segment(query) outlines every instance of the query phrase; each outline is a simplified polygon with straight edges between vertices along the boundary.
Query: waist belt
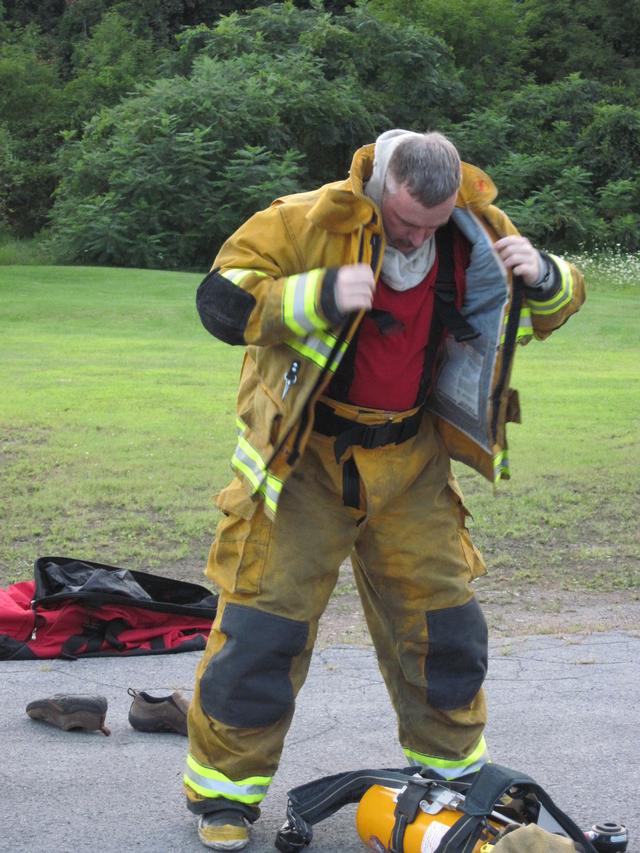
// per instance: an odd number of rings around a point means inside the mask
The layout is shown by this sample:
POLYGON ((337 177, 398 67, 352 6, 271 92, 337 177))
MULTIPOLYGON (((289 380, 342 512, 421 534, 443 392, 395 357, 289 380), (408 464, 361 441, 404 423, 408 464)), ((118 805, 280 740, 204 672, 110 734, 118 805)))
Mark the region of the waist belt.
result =
POLYGON ((337 415, 331 407, 319 401, 315 408, 314 430, 323 435, 336 437, 334 449, 336 461, 339 462, 347 448, 353 445, 357 445, 367 449, 372 449, 391 444, 399 444, 415 436, 419 429, 423 413, 423 408, 402 420, 394 422, 390 421, 384 423, 371 425, 359 423, 337 415))

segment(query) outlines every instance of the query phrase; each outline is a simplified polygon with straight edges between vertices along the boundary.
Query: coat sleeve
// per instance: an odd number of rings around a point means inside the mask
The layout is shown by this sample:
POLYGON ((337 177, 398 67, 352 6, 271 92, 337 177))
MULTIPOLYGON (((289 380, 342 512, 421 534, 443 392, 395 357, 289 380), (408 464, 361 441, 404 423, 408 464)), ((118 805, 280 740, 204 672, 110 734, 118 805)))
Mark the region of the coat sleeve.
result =
MULTIPOLYGON (((542 286, 525 288, 525 299, 524 312, 529 315, 534 337, 543 340, 568 320, 570 316, 578 311, 585 299, 584 277, 577 267, 560 257, 553 254, 542 252, 543 257, 549 265, 549 279, 542 286)), ((519 233, 505 213, 491 204, 484 214, 491 226, 499 236, 515 235, 519 233)))
MULTIPOLYGON (((334 289, 337 267, 314 266, 313 252, 304 257, 299 247, 302 241, 291 230, 281 206, 273 206, 252 216, 225 242, 215 260, 211 271, 199 286, 196 299, 197 308, 203 324, 212 335, 227 343, 241 345, 272 345, 295 338, 305 338, 311 333, 338 325, 344 319, 335 304, 334 289)), ((321 252, 316 251, 317 260, 321 260, 321 252)))

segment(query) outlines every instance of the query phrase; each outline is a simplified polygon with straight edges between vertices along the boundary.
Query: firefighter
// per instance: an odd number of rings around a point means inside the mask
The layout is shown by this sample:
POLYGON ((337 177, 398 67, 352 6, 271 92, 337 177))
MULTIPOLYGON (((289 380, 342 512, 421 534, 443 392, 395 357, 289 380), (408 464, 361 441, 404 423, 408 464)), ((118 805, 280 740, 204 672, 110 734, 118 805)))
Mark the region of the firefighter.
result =
POLYGON ((508 386, 516 344, 546 337, 580 307, 585 295, 581 273, 563 259, 538 251, 492 203, 497 192, 489 176, 461 161, 453 144, 441 134, 391 130, 355 153, 348 179, 279 199, 244 223, 223 246, 196 296, 203 326, 219 340, 246 347, 237 400, 237 444, 232 463, 236 477, 216 498, 222 514, 206 571, 220 591, 219 609, 199 668, 189 715, 189 748, 184 784, 189 809, 199 816, 198 836, 209 849, 232 850, 244 847, 277 766, 299 689, 305 680, 320 619, 338 577, 340 565, 350 554, 356 583, 380 666, 398 718, 399 740, 408 760, 452 779, 475 772, 489 759, 484 738, 486 707, 482 687, 487 665, 487 627, 471 583, 487 569, 465 526, 467 511, 450 463, 451 457, 464 461, 493 481, 509 475, 505 421, 518 419, 517 396, 508 386))

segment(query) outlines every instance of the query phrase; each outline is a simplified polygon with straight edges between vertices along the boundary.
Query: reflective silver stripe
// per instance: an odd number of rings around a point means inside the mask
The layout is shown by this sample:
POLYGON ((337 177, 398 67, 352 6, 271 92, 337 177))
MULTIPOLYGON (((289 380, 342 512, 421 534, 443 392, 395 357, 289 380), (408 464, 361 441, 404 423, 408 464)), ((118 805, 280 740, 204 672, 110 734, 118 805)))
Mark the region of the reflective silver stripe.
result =
POLYGON ((261 801, 267 793, 272 777, 255 776, 235 782, 220 772, 205 766, 196 761, 190 753, 187 757, 187 764, 183 778, 184 783, 203 797, 219 797, 247 803, 256 803, 261 801))
POLYGON ((267 476, 266 464, 256 449, 241 435, 231 461, 232 466, 244 474, 251 484, 253 488, 254 493, 260 490, 267 476))
POLYGON ((315 269, 308 272, 298 274, 288 277, 285 281, 283 296, 283 322, 299 337, 303 337, 310 332, 328 326, 327 322, 318 313, 315 306, 318 290, 324 274, 324 269, 315 269))
POLYGON ((548 300, 544 301, 539 301, 528 299, 529 305, 533 314, 544 316, 554 314, 571 301, 573 294, 573 280, 570 267, 566 261, 554 255, 550 256, 560 271, 561 279, 561 286, 559 292, 548 300))
POLYGON ((234 454, 231 460, 231 464, 248 479, 253 489, 253 493, 260 492, 263 496, 265 503, 273 513, 276 513, 283 486, 283 482, 273 474, 267 471, 266 464, 257 450, 256 450, 242 434, 238 440, 234 454))
POLYGON ((269 473, 267 475, 266 482, 262 484, 260 491, 264 497, 265 504, 275 513, 277 509, 283 486, 283 482, 273 474, 269 473))
POLYGON ((229 268, 220 273, 225 278, 238 285, 246 278, 250 275, 254 275, 260 277, 266 277, 267 273, 259 270, 235 268, 229 268))
POLYGON ((432 768, 449 780, 458 778, 463 775, 479 770, 483 765, 489 761, 489 756, 484 737, 481 737, 479 743, 470 755, 460 760, 449 760, 427 755, 407 749, 403 750, 412 765, 432 768))

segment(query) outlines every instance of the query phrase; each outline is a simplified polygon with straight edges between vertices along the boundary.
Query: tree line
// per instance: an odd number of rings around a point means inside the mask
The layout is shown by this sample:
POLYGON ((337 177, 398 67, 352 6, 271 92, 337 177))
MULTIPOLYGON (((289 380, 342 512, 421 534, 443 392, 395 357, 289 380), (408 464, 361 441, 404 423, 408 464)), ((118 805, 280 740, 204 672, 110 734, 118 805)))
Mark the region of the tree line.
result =
POLYGON ((500 188, 500 203, 524 233, 548 249, 616 246, 632 252, 640 247, 640 2, 609 0, 341 0, 279 3, 185 0, 0 0, 0 231, 19 237, 40 235, 62 262, 190 269, 206 269, 222 240, 246 217, 278 196, 342 177, 348 169, 353 150, 389 127, 443 130, 457 143, 463 158, 487 170, 500 188))

